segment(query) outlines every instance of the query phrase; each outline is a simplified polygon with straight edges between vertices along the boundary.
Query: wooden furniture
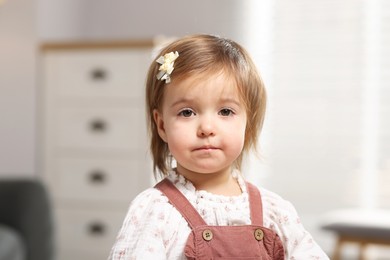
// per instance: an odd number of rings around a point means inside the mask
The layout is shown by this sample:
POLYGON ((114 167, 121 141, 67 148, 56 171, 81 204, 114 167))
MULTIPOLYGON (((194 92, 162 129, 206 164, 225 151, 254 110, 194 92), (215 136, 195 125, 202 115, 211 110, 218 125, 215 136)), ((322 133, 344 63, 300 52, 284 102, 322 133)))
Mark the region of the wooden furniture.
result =
POLYGON ((342 255, 342 247, 347 243, 356 243, 359 247, 359 260, 364 260, 368 259, 365 252, 366 248, 371 245, 379 245, 390 246, 390 211, 380 210, 367 210, 361 209, 359 210, 343 210, 332 213, 326 222, 322 227, 323 229, 334 232, 337 236, 337 240, 332 260, 340 260, 342 255))
POLYGON ((152 41, 142 41, 83 43, 52 43, 43 45, 40 52, 41 76, 38 98, 40 121, 40 138, 38 146, 42 149, 40 159, 44 179, 47 183, 53 199, 56 229, 57 260, 77 259, 92 260, 106 259, 125 216, 130 201, 141 191, 150 186, 151 170, 147 141, 144 105, 144 82, 151 59, 152 41))

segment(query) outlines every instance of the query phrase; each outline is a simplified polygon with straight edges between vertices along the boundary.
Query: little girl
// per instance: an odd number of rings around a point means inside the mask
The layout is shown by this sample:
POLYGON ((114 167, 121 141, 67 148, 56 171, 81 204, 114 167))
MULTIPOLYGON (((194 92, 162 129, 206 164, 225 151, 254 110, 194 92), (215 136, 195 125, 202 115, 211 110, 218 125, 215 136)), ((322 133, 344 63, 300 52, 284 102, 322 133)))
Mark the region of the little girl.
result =
POLYGON ((110 255, 110 259, 273 259, 329 259, 304 228, 293 206, 279 196, 263 188, 258 188, 245 181, 240 171, 243 156, 256 146, 264 118, 266 103, 266 94, 263 84, 252 60, 241 46, 231 40, 209 35, 192 35, 177 40, 162 49, 149 69, 146 86, 146 97, 148 120, 151 138, 151 149, 155 174, 159 173, 165 178, 154 187, 144 191, 133 200, 110 255))

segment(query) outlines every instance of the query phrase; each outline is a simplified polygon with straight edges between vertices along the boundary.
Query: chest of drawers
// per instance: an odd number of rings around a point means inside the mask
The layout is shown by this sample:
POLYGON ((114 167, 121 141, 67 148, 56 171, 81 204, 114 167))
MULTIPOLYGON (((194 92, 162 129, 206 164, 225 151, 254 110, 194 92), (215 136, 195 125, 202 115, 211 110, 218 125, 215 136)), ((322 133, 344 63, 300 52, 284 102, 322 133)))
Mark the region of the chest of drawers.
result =
POLYGON ((124 218, 130 201, 141 191, 150 185, 151 173, 151 164, 148 152, 144 103, 144 86, 147 70, 151 60, 152 41, 116 43, 89 43, 45 44, 41 50, 41 76, 38 100, 40 128, 39 133, 40 160, 44 179, 49 187, 53 205, 56 234, 57 260, 82 259, 106 259, 124 218))

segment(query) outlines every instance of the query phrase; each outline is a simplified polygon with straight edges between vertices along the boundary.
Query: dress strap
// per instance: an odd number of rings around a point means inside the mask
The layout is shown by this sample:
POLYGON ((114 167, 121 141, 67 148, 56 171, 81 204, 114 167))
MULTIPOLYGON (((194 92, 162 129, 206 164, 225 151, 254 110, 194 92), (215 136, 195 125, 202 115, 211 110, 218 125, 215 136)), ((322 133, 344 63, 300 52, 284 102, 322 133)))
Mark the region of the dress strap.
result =
POLYGON ((252 184, 248 182, 246 182, 249 198, 251 216, 251 220, 253 225, 263 226, 263 216, 262 201, 260 192, 258 188, 252 184))
POLYGON ((184 195, 180 192, 172 182, 166 178, 161 181, 155 185, 155 188, 159 189, 169 200, 172 205, 179 211, 186 220, 193 230, 198 226, 207 225, 206 223, 197 211, 184 195))

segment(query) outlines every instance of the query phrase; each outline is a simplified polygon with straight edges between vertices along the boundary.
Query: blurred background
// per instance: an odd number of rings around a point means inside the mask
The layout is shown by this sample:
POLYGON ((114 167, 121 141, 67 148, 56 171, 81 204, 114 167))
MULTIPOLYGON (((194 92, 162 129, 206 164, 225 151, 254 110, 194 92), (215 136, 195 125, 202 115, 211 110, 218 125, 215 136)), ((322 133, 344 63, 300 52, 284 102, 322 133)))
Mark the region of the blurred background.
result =
MULTIPOLYGON (((226 0, 212 1, 148 0, 144 1, 124 0, 116 1, 94 0, 1 0, 0 8, 0 178, 38 178, 47 184, 53 206, 60 259, 105 259, 131 199, 140 191, 152 184, 152 177, 147 150, 143 109, 143 82, 153 47, 162 39, 197 33, 210 33, 233 39, 245 47, 251 54, 265 82, 269 98, 268 110, 260 145, 260 159, 254 156, 247 160, 243 173, 253 182, 279 194, 294 204, 306 228, 329 255, 334 251, 335 234, 320 229, 326 214, 335 210, 351 208, 376 209, 390 209, 390 47, 390 2, 383 0, 298 0, 294 1, 270 0, 226 0), (85 79, 80 73, 86 71, 92 79, 85 79), (113 90, 101 90, 105 85, 113 86, 113 90), (99 249, 92 254, 86 247, 99 249), (87 86, 79 90, 79 84, 87 86), (86 123, 89 129, 81 129, 86 123)), ((388 250, 379 247, 370 249, 367 259, 390 259, 388 250)), ((345 257, 356 256, 356 248, 352 247, 345 257)))

